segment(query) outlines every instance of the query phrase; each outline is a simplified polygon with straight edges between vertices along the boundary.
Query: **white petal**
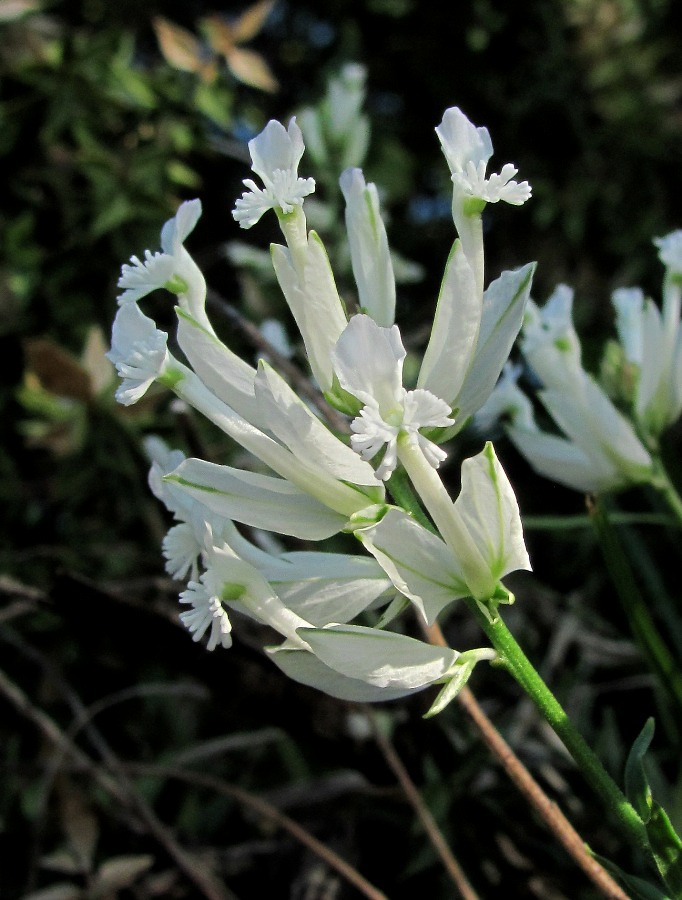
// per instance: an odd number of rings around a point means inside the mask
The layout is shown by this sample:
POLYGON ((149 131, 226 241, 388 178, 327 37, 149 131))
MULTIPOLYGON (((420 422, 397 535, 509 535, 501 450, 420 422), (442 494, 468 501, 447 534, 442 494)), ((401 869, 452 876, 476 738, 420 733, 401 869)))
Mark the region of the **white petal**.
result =
POLYGON ((394 323, 396 293, 393 269, 385 227, 381 215, 378 195, 375 184, 366 184, 361 168, 353 168, 342 172, 340 184, 346 203, 345 218, 351 254, 353 273, 357 286, 360 306, 381 326, 389 327, 394 323))
POLYGON ((194 459, 187 459, 167 479, 220 516, 259 528, 310 540, 319 540, 335 534, 345 526, 347 520, 287 481, 281 479, 194 459))
POLYGON ((539 474, 575 490, 587 493, 600 493, 615 490, 623 486, 624 481, 622 473, 609 461, 601 458, 597 459, 591 457, 575 444, 564 438, 536 430, 530 430, 512 425, 507 427, 507 434, 519 451, 539 474))
POLYGON ((409 637, 368 627, 347 625, 331 625, 323 629, 300 628, 298 633, 311 647, 315 655, 327 666, 346 676, 359 679, 381 688, 419 690, 443 677, 455 662, 459 654, 452 649, 434 646, 409 637))
POLYGON ((382 328, 368 315, 357 315, 352 317, 337 343, 333 353, 334 369, 343 388, 365 403, 375 399, 384 418, 392 412, 401 398, 402 386, 402 366, 406 353, 401 340, 398 327, 382 328))
POLYGON ((417 384, 419 388, 425 388, 452 405, 462 386, 476 349, 482 313, 481 297, 477 292, 474 274, 463 252, 461 242, 456 240, 448 259, 440 290, 430 339, 424 355, 417 384))
POLYGON ((621 344, 627 360, 636 365, 641 365, 643 357, 643 320, 644 296, 641 288, 621 288, 614 291, 611 298, 616 312, 616 326, 621 344))
POLYGON ((115 366, 122 383, 116 393, 116 399, 124 405, 130 405, 138 401, 150 386, 164 371, 169 361, 167 346, 167 334, 157 329, 153 320, 143 314, 137 305, 133 303, 120 307, 115 318, 112 331, 112 348, 106 355, 115 366))
POLYGON ((131 257, 130 264, 124 264, 117 285, 123 292, 118 298, 118 304, 134 302, 144 297, 152 291, 161 288, 170 281, 174 274, 175 264, 173 257, 163 253, 152 253, 146 250, 144 261, 135 256, 131 257))
POLYGON ((655 400, 665 373, 664 336, 663 326, 659 310, 652 301, 648 300, 644 306, 641 321, 641 331, 642 347, 640 377, 637 387, 635 409, 638 420, 645 423, 649 418, 656 419, 656 411, 651 408, 655 400))
POLYGON ((345 623, 355 618, 379 597, 392 587, 390 580, 375 560, 367 557, 350 556, 342 554, 301 552, 286 554, 264 567, 264 574, 272 584, 284 604, 294 612, 312 624, 321 627, 331 622, 345 623))
POLYGON ((252 169, 257 174, 267 183, 276 170, 288 170, 296 173, 305 148, 301 131, 293 116, 287 129, 278 121, 270 120, 261 133, 250 141, 248 145, 252 161, 252 169))
POLYGON ((231 637, 231 625, 227 614, 218 599, 210 595, 203 582, 192 581, 180 596, 180 603, 191 605, 191 609, 181 614, 179 618, 192 634, 194 641, 199 641, 210 628, 210 633, 207 649, 211 651, 219 644, 225 648, 229 648, 232 642, 231 637))
POLYGON ((183 310, 177 309, 178 321, 177 341, 193 369, 210 390, 220 399, 234 409, 238 414, 258 427, 264 427, 265 423, 259 410, 254 391, 254 381, 257 371, 235 354, 220 341, 214 333, 208 331, 198 322, 183 310))
POLYGON ((296 629, 307 627, 309 623, 284 605, 270 584, 256 568, 247 562, 234 556, 232 552, 224 548, 215 547, 210 553, 207 562, 207 573, 202 578, 216 596, 221 597, 239 590, 239 596, 235 598, 240 606, 244 607, 259 621, 273 628, 285 637, 300 645, 301 641, 296 629))
POLYGON ((638 438, 631 423, 616 408, 600 386, 596 383, 585 372, 579 385, 572 385, 572 391, 542 391, 539 395, 543 403, 564 432, 591 457, 603 457, 622 470, 626 478, 638 481, 646 477, 652 464, 651 457, 638 438))
POLYGON ((435 129, 452 173, 461 172, 470 161, 477 165, 482 161, 485 165, 493 154, 493 148, 488 129, 484 127, 475 127, 458 107, 446 109, 441 124, 435 129))
POLYGON ((273 245, 271 249, 273 264, 278 281, 304 340, 306 351, 313 375, 322 391, 329 391, 333 384, 332 352, 337 341, 346 326, 347 321, 324 246, 315 232, 310 232, 305 253, 304 281, 302 283, 292 260, 289 250, 279 245, 273 245))
POLYGON ((441 611, 456 599, 470 595, 460 568, 452 552, 440 538, 428 531, 402 510, 391 509, 376 525, 356 531, 355 535, 378 561, 396 588, 413 602, 429 626, 434 622, 441 611))
POLYGON ((371 502, 376 502, 381 495, 376 489, 355 487, 332 477, 305 458, 296 457, 291 451, 235 413, 233 409, 218 399, 191 370, 176 364, 173 369, 183 376, 174 380, 173 389, 177 395, 203 414, 219 428, 285 479, 326 506, 344 516, 348 517, 368 505, 368 496, 371 502))
POLYGON ((318 419, 274 369, 261 361, 254 385, 260 413, 272 432, 295 455, 326 472, 333 477, 359 485, 379 486, 371 466, 359 458, 352 449, 341 441, 318 419))
POLYGON ((676 230, 663 237, 654 239, 654 243, 659 249, 659 257, 661 261, 670 271, 676 274, 682 274, 682 230, 676 230))
POLYGON ((193 230, 202 212, 202 208, 200 199, 196 199, 184 202, 179 206, 175 216, 167 221, 162 228, 161 237, 161 246, 165 252, 172 255, 176 254, 186 239, 193 230))
POLYGON ((524 311, 529 295, 535 264, 531 263, 517 270, 503 272, 501 276, 490 284, 484 294, 480 330, 473 359, 460 393, 453 402, 458 411, 456 417, 459 424, 464 425, 467 419, 480 408, 490 395, 506 361, 523 320, 524 311))
POLYGON ((416 690, 408 687, 378 687, 356 678, 343 675, 326 665, 311 652, 274 647, 267 648, 272 660, 282 672, 296 682, 315 688, 333 697, 352 702, 385 702, 412 694, 416 690))
POLYGON ((495 454, 492 444, 487 442, 483 451, 476 456, 465 460, 462 465, 462 489, 455 503, 455 510, 484 560, 484 570, 476 573, 478 562, 475 556, 460 555, 459 562, 475 597, 478 584, 479 599, 492 595, 482 587, 490 576, 495 583, 510 572, 519 569, 531 570, 530 561, 526 550, 518 504, 510 483, 495 454))

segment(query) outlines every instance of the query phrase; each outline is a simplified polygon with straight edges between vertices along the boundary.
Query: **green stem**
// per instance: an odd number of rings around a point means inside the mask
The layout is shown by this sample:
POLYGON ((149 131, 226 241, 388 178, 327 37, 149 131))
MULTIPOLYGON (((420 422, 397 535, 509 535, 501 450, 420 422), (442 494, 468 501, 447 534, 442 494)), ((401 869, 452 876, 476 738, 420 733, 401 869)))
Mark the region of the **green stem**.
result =
POLYGON ((651 484, 663 497, 679 521, 682 522, 682 498, 675 488, 662 464, 659 462, 656 467, 655 473, 651 479, 651 484))
POLYGON ((498 653, 502 662, 532 700, 543 717, 562 741, 592 788, 608 809, 613 810, 623 831, 631 842, 651 857, 651 851, 645 827, 640 817, 605 769, 599 759, 569 719, 567 714, 528 659, 499 615, 492 622, 479 604, 470 599, 468 605, 498 653))
POLYGON ((661 635, 638 586, 634 571, 611 523, 609 514, 600 501, 594 501, 590 507, 589 514, 601 546, 606 565, 632 632, 651 669, 655 672, 663 689, 677 705, 677 714, 673 716, 674 737, 679 741, 679 733, 674 723, 682 720, 682 678, 676 662, 661 635))

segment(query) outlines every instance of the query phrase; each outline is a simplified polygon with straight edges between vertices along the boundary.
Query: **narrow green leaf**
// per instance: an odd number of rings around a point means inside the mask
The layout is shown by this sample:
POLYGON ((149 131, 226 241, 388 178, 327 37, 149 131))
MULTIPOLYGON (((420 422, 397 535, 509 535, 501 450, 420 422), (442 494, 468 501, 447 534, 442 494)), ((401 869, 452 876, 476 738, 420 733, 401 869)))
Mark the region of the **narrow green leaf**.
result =
POLYGON ((682 897, 682 841, 674 829, 666 812, 657 802, 653 801, 650 819, 646 827, 651 847, 660 873, 671 893, 672 897, 677 898, 682 897))
POLYGON ((631 900, 673 900, 668 893, 663 893, 659 888, 640 878, 625 872, 613 862, 599 855, 592 853, 592 855, 603 867, 608 872, 609 872, 626 891, 631 900))
POLYGON ((647 721, 639 735, 633 744, 627 759, 625 769, 625 789, 627 797, 633 805, 644 822, 648 822, 651 816, 652 806, 652 794, 643 764, 644 758, 653 737, 655 726, 654 718, 650 717, 647 721))

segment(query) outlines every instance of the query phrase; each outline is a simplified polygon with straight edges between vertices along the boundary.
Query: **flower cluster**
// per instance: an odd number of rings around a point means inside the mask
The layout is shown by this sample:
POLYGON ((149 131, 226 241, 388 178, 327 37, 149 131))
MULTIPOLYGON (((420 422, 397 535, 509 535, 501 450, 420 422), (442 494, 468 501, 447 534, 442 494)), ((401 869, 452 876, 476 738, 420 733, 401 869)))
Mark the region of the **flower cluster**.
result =
POLYGON ((682 414, 682 329, 680 321, 682 290, 682 230, 654 240, 665 268, 661 309, 638 288, 618 288, 612 295, 619 341, 609 343, 602 368, 602 384, 584 370, 581 359, 581 344, 572 322, 573 291, 567 285, 559 285, 542 309, 531 300, 528 305, 519 346, 531 370, 542 384, 539 400, 563 434, 547 432, 538 426, 530 399, 518 385, 521 367, 508 367, 478 418, 484 428, 499 416, 507 416, 506 431, 514 444, 540 474, 578 490, 596 493, 616 491, 634 484, 654 482, 658 476, 656 458, 660 436, 682 414))
POLYGON ((209 649, 232 644, 231 611, 237 611, 271 627, 284 641, 268 650, 274 663, 295 679, 342 698, 384 701, 442 682, 450 700, 479 660, 495 656, 489 648, 464 652, 430 645, 385 626, 408 603, 429 624, 457 599, 468 598, 494 617, 497 604, 513 599, 499 582, 511 570, 529 568, 515 496, 490 444, 462 465, 461 492, 453 503, 437 471, 448 455, 441 445, 458 433, 490 396, 522 323, 534 266, 504 273, 485 288, 481 215, 486 203, 504 201, 518 205, 530 197, 530 187, 511 180, 517 169, 508 164, 486 180, 485 169, 493 150, 487 130, 473 126, 459 109, 452 108, 436 130, 452 173, 454 220, 460 234, 449 255, 436 304, 433 326, 414 387, 403 385, 404 348, 396 318, 396 283, 377 190, 356 167, 340 175, 349 247, 361 311, 349 317, 341 300, 322 239, 307 227, 303 200, 314 190, 314 179, 297 175, 304 151, 303 135, 294 118, 287 127, 273 121, 248 145, 257 182, 249 178, 232 214, 243 228, 250 228, 271 208, 276 213, 285 241, 270 248, 275 275, 303 339, 311 375, 331 407, 347 418, 348 438, 331 431, 272 366, 262 360, 255 369, 219 340, 205 312, 205 280, 183 245, 201 213, 199 200, 183 203, 161 232, 161 250, 123 266, 110 355, 122 380, 116 396, 124 404, 136 403, 154 381, 170 389, 250 454, 254 464, 244 469, 186 457, 150 438, 150 487, 177 520, 162 543, 169 575, 188 583, 179 600, 188 608, 179 617, 197 641, 207 636, 209 649), (354 535, 366 552, 359 555, 263 548, 257 540, 262 531, 315 542, 343 531, 354 535), (176 359, 168 348, 168 338, 138 305, 156 287, 176 295, 177 340, 187 362, 176 359), (410 503, 399 486, 411 481, 410 503))

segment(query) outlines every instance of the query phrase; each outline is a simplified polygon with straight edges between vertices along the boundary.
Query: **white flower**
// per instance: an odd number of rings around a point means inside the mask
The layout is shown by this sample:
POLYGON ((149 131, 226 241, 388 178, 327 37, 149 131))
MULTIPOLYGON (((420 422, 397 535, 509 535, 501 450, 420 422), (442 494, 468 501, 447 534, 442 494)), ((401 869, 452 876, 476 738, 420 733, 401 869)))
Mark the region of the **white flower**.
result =
POLYGON ((124 264, 118 283, 123 292, 118 299, 119 305, 137 301, 156 289, 165 288, 185 298, 187 307, 196 315, 197 303, 203 308, 205 297, 205 283, 202 274, 184 247, 183 242, 193 230, 201 214, 201 202, 197 199, 181 203, 175 216, 167 221, 161 231, 161 252, 152 253, 146 249, 143 261, 136 256, 131 257, 130 264, 124 264))
POLYGON ((215 596, 205 586, 206 574, 203 574, 201 582, 191 581, 186 589, 180 596, 180 602, 191 606, 190 610, 180 614, 180 618, 184 625, 193 635, 193 641, 199 641, 210 628, 207 650, 212 651, 219 645, 227 649, 232 645, 231 630, 231 623, 219 597, 215 596))
POLYGON ((475 426, 479 432, 488 433, 503 416, 508 416, 514 425, 529 429, 536 429, 532 404, 526 394, 517 386, 518 379, 522 372, 522 366, 507 362, 503 369, 502 375, 488 399, 475 415, 474 420, 475 426))
POLYGON ((344 171, 340 178, 340 184, 346 203, 345 219, 351 254, 353 273, 357 285, 360 307, 370 315, 380 326, 389 327, 394 323, 396 295, 395 280, 385 227, 381 217, 378 193, 375 184, 366 184, 361 168, 352 168, 344 171))
POLYGON ((402 385, 402 366, 406 354, 397 325, 383 329, 367 315, 358 315, 353 317, 338 341, 333 356, 337 376, 342 387, 365 405, 352 424, 351 444, 364 460, 369 460, 386 444, 386 452, 376 472, 376 477, 385 480, 390 477, 397 464, 397 440, 400 435, 407 435, 418 444, 432 466, 436 468, 446 457, 446 453, 418 432, 422 428, 447 427, 455 422, 449 416, 450 408, 446 402, 423 388, 408 392, 402 385))
POLYGON ((196 538, 194 528, 186 521, 171 528, 163 539, 162 549, 166 562, 165 569, 171 577, 177 580, 184 580, 189 574, 192 581, 196 581, 198 577, 198 559, 202 548, 196 538))
POLYGON ((325 628, 300 628, 299 634, 313 652, 302 652, 285 643, 282 647, 268 648, 274 663, 287 675, 300 683, 307 684, 338 698, 359 702, 379 702, 405 696, 451 678, 460 654, 451 648, 437 647, 404 635, 369 627, 329 623, 325 628))
POLYGON ((634 413, 639 426, 654 444, 663 430, 676 421, 682 411, 682 330, 680 326, 680 311, 682 303, 682 229, 654 241, 660 249, 659 257, 666 267, 661 310, 637 288, 621 289, 613 293, 612 299, 617 312, 616 326, 627 359, 638 367, 635 391, 634 413))
POLYGON ((305 148, 300 128, 292 117, 287 131, 278 121, 271 120, 260 134, 249 142, 249 149, 252 160, 252 169, 262 180, 264 187, 260 189, 252 179, 243 180, 248 189, 236 203, 233 216, 242 228, 251 228, 268 209, 280 209, 283 214, 289 214, 302 205, 303 199, 315 190, 314 178, 299 178, 298 167, 305 148))
POLYGON ((639 288, 619 288, 612 293, 612 303, 616 312, 616 329, 627 361, 638 366, 642 364, 643 342, 643 314, 645 301, 643 291, 639 288))
POLYGON ((441 123, 436 130, 452 174, 452 180, 456 190, 465 196, 488 202, 504 201, 514 205, 521 205, 531 197, 531 188, 528 182, 519 183, 512 180, 518 170, 510 163, 505 164, 500 173, 485 177, 487 164, 494 151, 488 130, 484 127, 476 128, 458 107, 447 109, 441 123))
POLYGON ((659 257, 661 261, 671 273, 678 276, 682 275, 682 230, 678 229, 663 237, 654 239, 654 243, 659 249, 659 257))
POLYGON ((334 277, 324 245, 318 235, 314 231, 292 252, 291 248, 276 244, 271 245, 272 262, 280 286, 303 339, 312 374, 323 392, 329 392, 333 385, 332 350, 347 323, 347 318, 335 282, 334 277))
POLYGON ((538 472, 553 480, 580 491, 597 493, 622 489, 628 485, 648 481, 651 475, 652 459, 639 439, 632 425, 616 408, 601 387, 581 369, 567 377, 564 385, 539 392, 539 398, 566 437, 542 432, 527 414, 513 422, 506 430, 512 441, 538 472))
POLYGON ((470 592, 459 564, 453 553, 441 538, 426 529, 401 509, 391 508, 378 522, 353 533, 376 559, 390 578, 396 589, 411 600, 426 623, 432 625, 442 610, 450 605, 456 599, 469 596, 470 592))
POLYGON ((132 405, 142 397, 149 387, 164 371, 169 363, 170 358, 167 349, 167 334, 157 329, 153 321, 142 313, 136 304, 128 304, 119 308, 114 322, 112 332, 112 348, 106 355, 116 367, 118 374, 123 380, 116 392, 116 399, 124 405, 132 405))

